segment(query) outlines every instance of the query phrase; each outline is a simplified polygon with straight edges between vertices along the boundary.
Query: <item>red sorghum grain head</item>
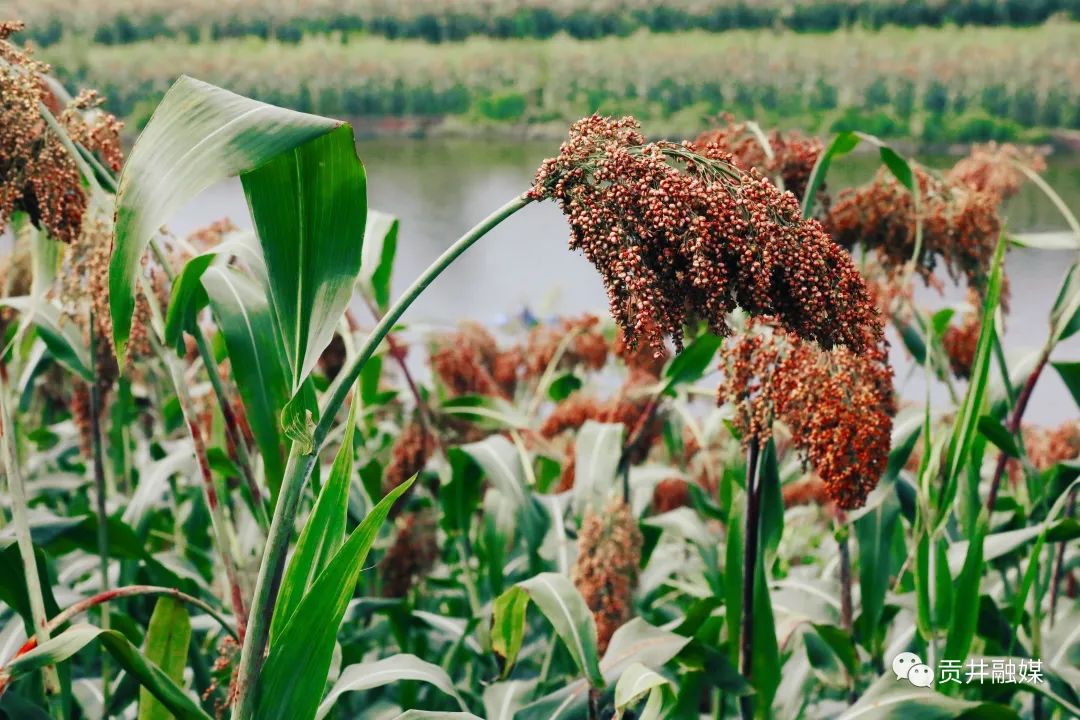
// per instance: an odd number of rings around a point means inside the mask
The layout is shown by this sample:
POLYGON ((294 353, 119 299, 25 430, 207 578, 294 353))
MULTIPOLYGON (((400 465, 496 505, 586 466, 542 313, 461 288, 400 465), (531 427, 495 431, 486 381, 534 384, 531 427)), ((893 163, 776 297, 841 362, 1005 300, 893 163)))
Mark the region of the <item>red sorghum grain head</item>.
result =
POLYGON ((731 156, 734 162, 745 171, 757 170, 761 174, 778 180, 782 188, 793 193, 801 202, 814 167, 824 148, 822 142, 816 138, 807 137, 796 131, 782 132, 774 130, 764 136, 764 141, 747 123, 737 122, 729 115, 722 115, 723 124, 700 134, 693 142, 694 149, 705 154, 720 152, 731 156))
POLYGON ((55 133, 41 117, 40 104, 45 104, 57 117, 58 123, 74 141, 95 152, 113 169, 119 169, 121 158, 119 139, 120 123, 113 117, 96 109, 101 101, 95 93, 84 92, 62 108, 44 80, 50 67, 33 59, 29 53, 8 41, 11 35, 23 28, 19 22, 1 22, 0 27, 0 142, 0 231, 4 228, 14 211, 25 211, 35 226, 46 229, 52 238, 69 243, 78 237, 88 201, 76 164, 55 133))
MULTIPOLYGON (((914 267, 924 279, 930 281, 938 262, 942 262, 952 279, 965 278, 969 286, 980 290, 984 287, 991 260, 1002 229, 997 196, 957 182, 944 179, 919 166, 913 167, 920 191, 918 215, 922 228, 922 246, 914 267)), ((857 245, 876 252, 881 263, 889 273, 901 273, 915 254, 918 224, 912 194, 889 172, 881 170, 873 181, 862 187, 843 191, 828 214, 826 225, 838 243, 849 249, 857 245)))
POLYGON ((754 315, 771 315, 793 332, 829 347, 842 343, 859 352, 878 343, 883 327, 862 279, 846 252, 831 241, 819 223, 802 219, 797 199, 758 175, 740 170, 729 156, 705 157, 686 144, 646 143, 635 120, 592 116, 574 124, 559 156, 545 161, 538 171, 530 197, 557 200, 573 231, 569 247, 582 250, 604 279, 612 315, 632 347, 643 342, 662 354, 666 337, 680 350, 685 326, 695 317, 706 321, 713 333, 728 335, 727 314, 739 306, 754 315))
POLYGON ((965 379, 969 377, 976 352, 982 322, 981 305, 977 296, 969 292, 969 301, 971 308, 963 313, 958 324, 950 324, 946 329, 942 337, 942 342, 953 374, 960 379, 965 379))
POLYGON ((948 180, 994 196, 1000 201, 1012 197, 1029 178, 1020 168, 1025 167, 1032 172, 1041 173, 1047 168, 1044 157, 1031 148, 1021 148, 1011 144, 998 145, 995 141, 984 145, 975 145, 968 156, 960 160, 947 174, 948 180))
POLYGON ((419 511, 402 515, 396 522, 397 534, 393 543, 379 564, 379 571, 382 597, 399 598, 406 596, 415 583, 423 579, 434 566, 439 557, 437 533, 437 519, 432 509, 426 508, 419 511))
POLYGON ((562 319, 556 324, 541 324, 531 329, 522 354, 525 376, 534 379, 540 378, 552 362, 556 360, 558 369, 567 370, 579 367, 591 370, 600 370, 606 362, 608 354, 608 345, 599 326, 599 318, 587 314, 580 317, 562 319))
POLYGON ((859 356, 844 346, 825 350, 776 327, 757 323, 741 336, 725 343, 721 353, 726 374, 718 390, 720 403, 730 402, 736 410, 734 424, 746 441, 755 436, 763 443, 772 437, 772 423, 779 420, 791 431, 791 442, 823 481, 827 492, 840 508, 849 509, 861 506, 886 467, 895 402, 885 342, 859 356))
MULTIPOLYGON (((1080 456, 1080 421, 1067 421, 1056 427, 1023 426, 1022 431, 1025 450, 1032 464, 1037 470, 1044 471, 1058 463, 1074 459, 1080 456)), ((1013 459, 1008 462, 1009 479, 1013 482, 1018 482, 1023 476, 1023 468, 1017 460, 1013 459)))
POLYGON ((633 347, 627 342, 622 329, 618 327, 612 348, 612 352, 623 361, 631 372, 642 372, 658 378, 670 357, 670 353, 666 351, 658 353, 652 348, 644 344, 633 347))
POLYGON ((629 506, 620 500, 614 500, 602 511, 586 511, 578 537, 578 556, 572 571, 572 580, 594 616, 598 634, 598 649, 601 654, 605 651, 613 633, 633 616, 633 594, 638 581, 643 538, 629 506))
POLYGON ((518 352, 513 350, 506 353, 500 351, 496 340, 484 327, 476 323, 466 322, 460 325, 458 331, 436 339, 435 347, 430 359, 432 369, 452 396, 473 395, 507 398, 512 394, 517 377, 518 352))
POLYGON ((689 485, 684 479, 677 477, 663 479, 655 486, 651 503, 653 512, 659 514, 690 505, 690 496, 689 485))
POLYGON ((392 446, 390 462, 384 471, 382 489, 384 495, 388 493, 424 469, 435 448, 434 438, 418 419, 406 424, 392 446))

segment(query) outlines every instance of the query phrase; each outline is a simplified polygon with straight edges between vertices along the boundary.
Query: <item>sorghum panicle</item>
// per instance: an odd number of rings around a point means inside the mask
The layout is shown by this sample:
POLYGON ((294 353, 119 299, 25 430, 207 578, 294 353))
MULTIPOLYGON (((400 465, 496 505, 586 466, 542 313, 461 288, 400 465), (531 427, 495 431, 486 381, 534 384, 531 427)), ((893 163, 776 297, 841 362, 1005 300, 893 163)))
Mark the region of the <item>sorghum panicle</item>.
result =
POLYGON ((598 317, 587 314, 577 318, 564 318, 557 324, 539 324, 531 330, 522 353, 525 376, 532 379, 540 378, 554 359, 561 345, 567 343, 557 363, 557 368, 565 370, 581 367, 591 370, 600 370, 606 362, 608 354, 608 344, 601 331, 598 317))
POLYGON ((746 334, 726 343, 721 352, 726 374, 718 389, 719 402, 731 402, 736 410, 734 423, 746 442, 753 436, 764 442, 772 437, 772 422, 780 420, 790 429, 792 443, 825 484, 826 492, 843 509, 859 508, 878 481, 887 464, 895 402, 885 342, 860 355, 843 346, 825 350, 779 328, 757 323, 746 334))
POLYGON ((424 469, 435 448, 435 439, 418 419, 406 424, 393 444, 391 451, 391 459, 384 472, 382 487, 383 495, 387 494, 424 469))
POLYGON ((379 571, 382 597, 390 598, 405 597, 414 584, 429 573, 439 558, 439 549, 437 537, 437 519, 429 507, 415 512, 404 514, 396 521, 397 533, 394 541, 379 564, 379 571))
POLYGON ((506 353, 500 350, 494 337, 481 325, 469 321, 461 324, 458 331, 437 339, 430 360, 433 371, 446 387, 452 396, 473 395, 507 398, 513 393, 517 378, 516 374, 519 354, 513 350, 506 353))
POLYGON ((989 267, 1002 228, 997 196, 954 181, 949 181, 918 166, 913 166, 920 194, 917 219, 912 194, 889 172, 881 169, 874 180, 865 186, 842 191, 827 217, 826 226, 839 244, 849 249, 860 244, 868 250, 875 250, 882 265, 891 273, 900 274, 915 255, 918 221, 922 224, 922 245, 914 266, 925 281, 931 281, 938 262, 942 262, 952 279, 965 278, 969 286, 980 289, 984 287, 989 267))
POLYGON ((779 179, 782 188, 793 193, 802 202, 810 176, 824 148, 822 142, 818 138, 807 137, 796 131, 781 132, 774 129, 765 137, 772 155, 767 152, 761 141, 746 123, 736 122, 732 116, 726 114, 721 117, 723 125, 703 132, 693 142, 694 149, 705 153, 710 148, 727 153, 740 168, 746 171, 756 170, 764 176, 779 179))
POLYGON ((690 505, 690 494, 689 485, 683 478, 673 477, 660 481, 654 488, 651 505, 653 512, 659 514, 690 505))
POLYGON ((121 125, 114 117, 98 110, 100 99, 95 93, 84 92, 62 108, 44 80, 50 68, 9 41, 10 36, 23 28, 19 22, 0 22, 0 126, 4 129, 0 136, 0 231, 5 227, 13 212, 20 210, 26 212, 35 226, 46 229, 51 237, 62 242, 72 242, 78 237, 88 201, 76 163, 55 133, 42 118, 39 104, 44 104, 56 115, 59 124, 73 140, 92 152, 97 152, 108 166, 119 170, 121 160, 119 133, 121 125))
MULTIPOLYGON (((1025 450, 1032 464, 1037 470, 1044 471, 1058 463, 1074 459, 1080 456, 1080 421, 1067 421, 1056 427, 1023 426, 1022 431, 1025 450)), ((1023 476, 1023 469, 1019 461, 1012 459, 1008 463, 1008 471, 1011 482, 1018 482, 1023 476)))
POLYGON ((620 499, 612 501, 603 511, 590 510, 585 513, 578 538, 578 556, 572 571, 572 580, 594 616, 598 634, 598 649, 601 654, 605 651, 613 633, 633 617, 633 594, 638 581, 643 538, 629 506, 620 499))
POLYGON ((542 163, 529 196, 535 199, 555 199, 568 219, 572 233, 569 247, 581 250, 603 276, 611 312, 631 347, 643 342, 661 354, 667 337, 681 351, 684 329, 695 317, 706 321, 713 333, 728 335, 727 314, 739 306, 754 315, 774 315, 788 330, 829 347, 842 343, 859 352, 876 344, 884 331, 863 281, 847 253, 831 240, 817 221, 803 220, 795 195, 782 192, 766 179, 738 168, 731 156, 709 147, 703 155, 687 144, 647 143, 633 118, 615 120, 595 115, 575 123, 558 156, 542 163))
POLYGON ((1014 195, 1029 178, 1019 167, 1022 166, 1037 174, 1046 170, 1046 163, 1044 157, 1030 148, 1021 148, 1011 144, 998 145, 995 141, 984 145, 975 145, 968 156, 957 162, 947 175, 949 181, 965 185, 977 191, 989 193, 1001 201, 1014 195))

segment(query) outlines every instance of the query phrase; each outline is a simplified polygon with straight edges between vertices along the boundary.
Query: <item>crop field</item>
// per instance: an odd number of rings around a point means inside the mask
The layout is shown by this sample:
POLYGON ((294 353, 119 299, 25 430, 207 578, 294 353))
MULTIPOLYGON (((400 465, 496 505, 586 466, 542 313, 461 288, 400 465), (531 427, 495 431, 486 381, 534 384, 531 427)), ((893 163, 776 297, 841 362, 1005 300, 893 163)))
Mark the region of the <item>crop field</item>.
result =
MULTIPOLYGON (((1038 130, 1080 125, 1075 23, 1055 21, 1029 28, 843 30, 824 35, 765 30, 502 41, 476 36, 454 45, 313 33, 294 43, 246 37, 199 45, 174 37, 105 46, 70 34, 31 54, 16 23, 0 22, 0 697, 0 720, 660 720, 1066 720, 1080 716, 1080 356, 1080 219, 1047 179, 1046 149, 1007 141, 979 145, 935 170, 891 146, 890 134, 945 139, 979 121, 999 140, 1032 139, 1038 130), (400 275, 418 251, 402 222, 368 202, 373 184, 352 120, 406 114, 560 127, 561 140, 521 187, 492 178, 502 195, 413 278, 400 275), (592 313, 554 318, 523 312, 496 326, 466 317, 436 328, 409 311, 469 250, 545 210, 566 224, 549 242, 585 258, 609 302, 592 313), (238 183, 251 227, 235 216, 188 234, 167 229, 177 215, 225 183, 238 183), (1051 236, 1013 233, 1005 208, 1022 190, 1041 194, 1064 230, 1051 236), (1036 293, 1012 291, 1005 260, 1012 252, 1054 258, 1036 293), (834 166, 859 147, 881 165, 862 185, 837 190, 834 166), (1048 427, 1032 422, 1034 394, 1054 379, 1066 421, 1048 427), (897 350, 927 390, 918 400, 901 398, 897 350), (1006 323, 1038 326, 1034 349, 1006 343, 1006 323)), ((513 269, 493 266, 460 291, 485 298, 485 282, 513 269)), ((527 268, 555 286, 560 269, 527 268)))

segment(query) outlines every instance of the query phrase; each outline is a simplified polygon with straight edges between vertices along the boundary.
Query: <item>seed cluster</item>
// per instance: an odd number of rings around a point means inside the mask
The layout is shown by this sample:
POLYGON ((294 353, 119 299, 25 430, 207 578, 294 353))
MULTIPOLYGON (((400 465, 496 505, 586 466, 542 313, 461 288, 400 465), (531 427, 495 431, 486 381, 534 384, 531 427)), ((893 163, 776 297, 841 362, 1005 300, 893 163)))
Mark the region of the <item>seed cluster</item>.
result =
POLYGON ((805 136, 797 131, 781 132, 775 129, 764 136, 764 142, 747 123, 736 122, 730 114, 721 117, 722 125, 701 133, 693 142, 694 149, 707 155, 719 152, 731 156, 735 164, 746 171, 756 170, 763 175, 777 180, 781 188, 793 193, 801 202, 805 194, 810 176, 824 148, 819 139, 805 136))
POLYGON ((934 174, 924 168, 913 166, 919 194, 917 214, 912 193, 886 170, 880 170, 874 180, 865 186, 842 191, 824 222, 838 243, 849 249, 857 245, 876 252, 881 263, 889 272, 899 274, 913 258, 917 272, 929 282, 940 260, 950 275, 956 281, 963 275, 970 287, 984 288, 993 252, 1002 229, 1002 222, 998 212, 999 196, 934 174), (922 233, 921 247, 916 258, 917 232, 921 225, 922 233))
POLYGON ((500 351, 497 341, 482 325, 470 321, 461 324, 457 332, 445 335, 437 340, 430 359, 432 369, 452 396, 473 395, 506 398, 511 396, 516 385, 520 355, 516 350, 500 351))
POLYGON ((1045 157, 1029 148, 1021 148, 1011 144, 1000 145, 992 142, 984 145, 975 145, 969 155, 957 162, 947 175, 949 181, 967 186, 977 191, 990 193, 998 198, 999 202, 1016 194, 1022 185, 1027 182, 1028 177, 1021 167, 1038 174, 1046 169, 1045 157))
POLYGON ((961 379, 969 378, 973 364, 982 323, 981 306, 977 296, 970 292, 968 300, 972 308, 962 314, 959 324, 948 326, 942 336, 942 343, 952 371, 955 376, 961 379))
POLYGON ((603 368, 608 356, 608 344, 599 326, 599 318, 587 314, 576 318, 564 318, 556 324, 543 324, 535 326, 530 332, 521 354, 525 378, 540 379, 562 348, 556 367, 561 370, 569 370, 579 366, 594 371, 603 368))
POLYGON ((659 514, 690 505, 690 496, 689 485, 683 478, 673 477, 660 481, 654 488, 651 505, 654 512, 659 514))
MULTIPOLYGON (((1037 470, 1044 471, 1058 463, 1074 459, 1080 456, 1080 422, 1068 421, 1056 427, 1023 426, 1022 433, 1025 450, 1032 464, 1037 470)), ((1023 478, 1023 469, 1019 461, 1010 459, 1007 467, 1010 480, 1015 483, 1023 478)))
POLYGON ((439 557, 439 548, 437 538, 437 520, 433 511, 429 508, 403 515, 397 521, 397 536, 379 564, 382 597, 397 598, 405 597, 416 582, 424 578, 433 568, 439 557))
POLYGON ((391 458, 384 472, 382 487, 383 495, 387 494, 424 469, 435 448, 434 436, 418 421, 414 420, 406 425, 393 444, 391 451, 391 458))
POLYGON ((15 211, 24 211, 36 227, 45 228, 54 239, 70 243, 78 237, 88 201, 75 161, 41 116, 40 104, 45 104, 57 117, 58 123, 73 140, 92 152, 97 152, 107 166, 119 170, 121 159, 119 132, 122 124, 112 116, 98 110, 101 100, 94 92, 84 92, 63 107, 44 81, 50 67, 33 59, 29 53, 9 42, 10 36, 24 27, 19 22, 0 22, 0 127, 4 128, 0 136, 0 231, 6 226, 15 211))
POLYGON ((598 649, 601 654, 605 651, 613 633, 633 616, 633 594, 638 581, 643 538, 636 521, 628 505, 620 500, 614 500, 601 512, 586 511, 578 537, 578 556, 572 571, 572 580, 593 614, 598 634, 598 649))
POLYGON ((730 156, 717 151, 710 158, 695 152, 689 144, 647 143, 633 118, 617 120, 593 115, 574 124, 557 157, 545 161, 538 171, 530 197, 557 200, 571 227, 570 248, 581 250, 599 271, 605 283, 611 314, 633 348, 643 341, 660 354, 668 337, 681 350, 684 329, 695 317, 704 320, 715 334, 730 334, 726 316, 739 306, 753 315, 771 315, 792 332, 830 347, 841 343, 859 352, 876 344, 883 328, 863 281, 847 253, 832 241, 818 222, 802 220, 796 196, 782 192, 758 173, 741 171, 730 156))
POLYGON ((725 376, 718 389, 718 401, 731 403, 736 411, 734 423, 746 442, 753 436, 764 442, 772 436, 772 423, 780 420, 790 429, 792 444, 823 481, 828 495, 844 510, 862 506, 868 493, 875 487, 887 463, 893 416, 896 410, 892 384, 892 370, 887 361, 887 346, 884 342, 860 355, 843 346, 825 350, 777 327, 760 323, 722 348, 725 376))

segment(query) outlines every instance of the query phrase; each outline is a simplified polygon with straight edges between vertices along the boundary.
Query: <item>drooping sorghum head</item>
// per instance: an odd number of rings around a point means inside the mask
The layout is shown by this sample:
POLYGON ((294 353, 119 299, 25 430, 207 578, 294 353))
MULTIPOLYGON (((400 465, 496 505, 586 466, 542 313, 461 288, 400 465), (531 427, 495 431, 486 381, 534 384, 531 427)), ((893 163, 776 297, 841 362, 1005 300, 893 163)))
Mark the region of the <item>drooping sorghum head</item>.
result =
POLYGON ((654 378, 646 374, 632 373, 614 396, 603 402, 582 391, 575 392, 557 404, 541 425, 539 432, 542 437, 550 439, 569 431, 577 431, 589 420, 604 423, 618 423, 623 425, 625 430, 624 439, 628 442, 637 434, 633 447, 627 448, 630 463, 639 463, 646 457, 660 435, 663 427, 663 420, 652 408, 653 396, 649 386, 654 378))
POLYGON ((57 117, 58 123, 73 140, 92 152, 97 152, 110 168, 119 169, 121 158, 118 139, 120 124, 115 118, 96 109, 101 100, 93 93, 82 93, 63 108, 49 88, 45 78, 49 68, 9 41, 10 35, 22 29, 22 23, 4 21, 0 26, 0 132, 0 231, 15 211, 25 211, 35 226, 46 229, 52 238, 69 243, 78 237, 88 201, 77 166, 57 135, 46 123, 39 107, 44 103, 57 117))
POLYGON ((559 155, 541 165, 529 197, 556 200, 572 226, 571 249, 580 249, 603 276, 612 315, 632 347, 643 341, 662 354, 666 337, 681 351, 684 328, 692 318, 702 318, 717 335, 729 334, 726 315, 739 306, 753 315, 771 315, 793 332, 829 347, 843 343, 858 352, 875 345, 882 332, 880 319, 867 294, 866 286, 848 255, 830 239, 818 222, 802 220, 797 200, 758 175, 741 170, 729 156, 704 157, 687 144, 647 143, 633 118, 618 120, 594 116, 575 123, 559 155))
MULTIPOLYGON (((1058 463, 1074 459, 1080 456, 1080 421, 1067 421, 1056 427, 1024 426, 1022 432, 1025 450, 1032 464, 1037 470, 1044 471, 1058 463)), ((1019 461, 1010 459, 1007 466, 1010 480, 1015 483, 1023 477, 1023 469, 1019 461)))
POLYGON ((404 597, 416 582, 428 574, 439 558, 437 531, 437 518, 429 507, 421 510, 402 515, 396 522, 397 536, 379 564, 379 571, 382 597, 390 598, 404 597))
POLYGON ((783 485, 782 489, 782 496, 785 508, 789 508, 802 505, 818 505, 826 508, 832 504, 832 499, 829 495, 827 486, 816 474, 810 473, 803 478, 783 485))
POLYGON ((599 319, 593 315, 587 314, 577 318, 564 318, 556 324, 541 324, 531 329, 522 353, 525 376, 534 379, 540 378, 552 362, 556 360, 558 369, 581 367, 591 370, 599 370, 604 366, 608 355, 608 345, 599 326, 599 319))
POLYGON ((838 243, 848 248, 860 245, 869 250, 875 250, 882 265, 891 273, 900 273, 915 254, 919 220, 922 228, 922 245, 914 267, 926 281, 930 281, 938 262, 942 262, 952 279, 965 278, 969 286, 979 289, 984 287, 991 260, 1002 229, 997 196, 954 181, 947 180, 915 165, 913 169, 920 190, 917 217, 913 195, 890 173, 882 169, 873 181, 863 187, 842 191, 828 214, 826 225, 838 243))
POLYGON ((659 353, 644 344, 633 347, 628 343, 621 328, 618 327, 612 349, 613 354, 620 358, 631 372, 645 373, 653 377, 659 378, 667 362, 670 358, 670 353, 666 351, 659 353))
POLYGON ((796 131, 782 132, 775 130, 760 138, 747 123, 736 122, 732 116, 725 115, 721 118, 723 124, 700 134, 693 142, 694 149, 706 155, 721 153, 730 155, 735 163, 745 171, 757 170, 761 174, 778 180, 782 188, 793 193, 801 202, 814 167, 824 148, 819 139, 805 136, 796 131))
POLYGON ((383 475, 382 491, 385 495, 424 469, 435 448, 434 436, 417 420, 406 424, 392 446, 391 457, 383 475))
POLYGON ((593 614, 598 634, 598 648, 601 654, 605 651, 613 633, 633 617, 633 594, 638 581, 643 538, 636 521, 628 505, 620 500, 611 502, 603 511, 586 511, 578 537, 578 556, 572 571, 573 582, 593 614))
POLYGON ((947 327, 942 336, 942 343, 952 371, 955 376, 961 379, 965 379, 969 377, 975 357, 982 322, 981 305, 977 296, 970 292, 968 300, 972 307, 963 313, 958 324, 951 324, 947 327))
POLYGON ((1000 201, 1012 197, 1028 179, 1027 175, 1021 170, 1021 166, 1032 172, 1039 173, 1045 171, 1046 165, 1044 157, 1031 148, 1023 148, 1010 144, 999 145, 994 142, 983 145, 975 145, 968 156, 958 161, 947 174, 948 180, 994 196, 1000 201))
POLYGON ((468 395, 481 395, 506 398, 512 393, 517 380, 517 368, 521 357, 516 350, 501 352, 496 340, 483 326, 469 321, 461 324, 457 332, 437 338, 430 360, 433 371, 453 396, 468 395))
POLYGON ((730 402, 735 408, 734 424, 746 442, 753 436, 764 442, 771 438, 773 421, 781 421, 790 429, 792 444, 823 481, 828 495, 843 509, 859 508, 880 478, 887 462, 895 403, 892 385, 892 368, 888 365, 887 346, 884 342, 860 355, 843 346, 825 350, 788 332, 759 322, 750 327, 746 333, 725 343, 721 351, 725 373, 717 394, 721 403, 730 402))
POLYGON ((652 500, 652 510, 656 513, 664 513, 681 507, 690 506, 690 493, 688 483, 684 479, 677 477, 672 477, 660 481, 654 488, 652 500))

